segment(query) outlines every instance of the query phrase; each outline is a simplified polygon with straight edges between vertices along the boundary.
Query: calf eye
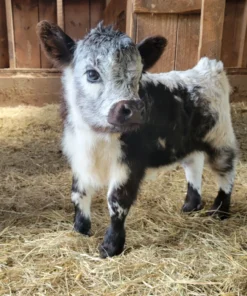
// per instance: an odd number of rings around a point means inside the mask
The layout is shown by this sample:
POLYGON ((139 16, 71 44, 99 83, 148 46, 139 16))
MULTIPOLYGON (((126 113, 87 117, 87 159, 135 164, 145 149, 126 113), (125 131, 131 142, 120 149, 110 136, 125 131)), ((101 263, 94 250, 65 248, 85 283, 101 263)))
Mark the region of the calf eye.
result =
POLYGON ((100 77, 99 73, 95 70, 89 70, 85 73, 87 74, 87 78, 88 82, 94 83, 92 82, 98 82, 100 81, 100 77))

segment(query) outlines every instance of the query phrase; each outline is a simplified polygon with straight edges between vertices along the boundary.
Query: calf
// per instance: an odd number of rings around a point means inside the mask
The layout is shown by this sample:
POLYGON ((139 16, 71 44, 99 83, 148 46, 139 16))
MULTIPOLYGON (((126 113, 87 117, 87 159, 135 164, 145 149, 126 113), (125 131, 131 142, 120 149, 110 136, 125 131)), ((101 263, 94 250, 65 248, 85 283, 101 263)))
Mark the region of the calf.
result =
POLYGON ((82 40, 75 42, 56 25, 43 21, 37 27, 42 46, 48 57, 63 69, 64 105, 64 121, 63 150, 72 168, 73 180, 71 197, 75 207, 74 229, 83 234, 89 234, 91 226, 90 211, 91 199, 95 191, 103 186, 108 186, 107 198, 111 221, 99 250, 102 257, 118 255, 123 251, 125 240, 124 222, 132 204, 135 200, 147 168, 156 168, 178 162, 183 165, 188 185, 188 190, 182 210, 188 212, 202 209, 201 186, 204 158, 205 154, 212 169, 217 175, 219 190, 210 212, 224 218, 229 215, 230 199, 234 181, 237 145, 231 121, 229 98, 230 87, 221 62, 202 58, 194 68, 187 71, 173 71, 168 73, 152 74, 144 72, 158 60, 166 45, 165 37, 151 37, 136 45, 128 36, 109 27, 103 27, 101 23, 82 40))

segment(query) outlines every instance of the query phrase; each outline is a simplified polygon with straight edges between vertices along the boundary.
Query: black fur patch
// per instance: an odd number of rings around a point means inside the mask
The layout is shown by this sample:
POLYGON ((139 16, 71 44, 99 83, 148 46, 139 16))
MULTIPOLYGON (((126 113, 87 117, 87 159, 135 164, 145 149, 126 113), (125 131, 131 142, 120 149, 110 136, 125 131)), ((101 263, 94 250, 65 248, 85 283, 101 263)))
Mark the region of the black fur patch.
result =
POLYGON ((202 209, 201 197, 197 190, 193 188, 193 186, 189 183, 188 182, 187 196, 186 194, 185 202, 182 208, 183 213, 184 212, 188 212, 197 211, 202 209))
POLYGON ((125 232, 124 227, 121 227, 117 229, 117 231, 110 226, 107 230, 102 244, 100 245, 99 249, 100 255, 102 258, 111 257, 121 254, 124 248, 125 240, 125 232))
POLYGON ((129 179, 126 184, 118 188, 113 191, 109 198, 109 203, 112 209, 115 214, 111 216, 111 224, 106 233, 104 237, 104 240, 102 244, 99 248, 100 253, 102 258, 108 257, 108 256, 112 257, 113 256, 118 255, 123 251, 125 242, 125 235, 124 224, 126 217, 127 213, 120 216, 114 203, 116 203, 122 208, 128 211, 136 198, 140 183, 141 180, 144 174, 144 171, 137 171, 138 167, 136 165, 134 170, 134 167, 132 166, 133 170, 130 172, 132 173, 129 179))
POLYGON ((143 64, 143 71, 145 71, 152 67, 160 58, 163 53, 165 48, 167 45, 167 41, 164 37, 160 36, 154 36, 145 39, 138 44, 137 47, 139 51, 142 58, 143 64))
POLYGON ((221 219, 222 220, 228 218, 230 214, 229 212, 230 208, 231 196, 231 191, 230 193, 226 193, 221 189, 220 189, 212 207, 209 212, 209 215, 215 215, 221 219))
POLYGON ((78 206, 75 206, 74 226, 75 231, 79 232, 79 233, 90 236, 91 223, 90 219, 85 217, 81 212, 78 206))
POLYGON ((43 49, 48 58, 58 66, 64 66, 69 64, 72 60, 75 47, 75 42, 67 35, 55 24, 51 23, 47 21, 40 21, 37 26, 37 34, 40 40, 43 49))

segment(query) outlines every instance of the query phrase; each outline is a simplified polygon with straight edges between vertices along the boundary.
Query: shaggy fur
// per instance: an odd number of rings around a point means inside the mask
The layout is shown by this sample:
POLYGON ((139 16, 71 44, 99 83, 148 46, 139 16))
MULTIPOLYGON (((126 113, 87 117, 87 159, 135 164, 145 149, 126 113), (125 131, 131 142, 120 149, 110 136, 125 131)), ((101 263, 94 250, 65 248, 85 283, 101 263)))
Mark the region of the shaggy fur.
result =
POLYGON ((150 38, 137 45, 126 35, 101 24, 82 40, 72 45, 70 40, 58 29, 46 22, 39 24, 39 35, 48 56, 57 61, 57 52, 61 51, 61 57, 67 44, 69 54, 74 50, 69 64, 68 57, 60 65, 64 67, 63 78, 64 94, 67 112, 64 128, 63 150, 69 161, 76 184, 72 189, 72 200, 75 204, 76 211, 75 220, 75 229, 87 235, 90 230, 90 205, 93 192, 103 186, 108 186, 108 201, 111 223, 105 235, 100 251, 102 257, 112 256, 120 254, 124 248, 125 238, 124 223, 130 208, 136 198, 138 190, 148 168, 156 168, 178 162, 183 163, 188 184, 188 191, 183 208, 185 212, 201 209, 201 178, 205 153, 213 171, 218 175, 219 191, 210 213, 218 213, 222 219, 229 215, 230 199, 235 174, 236 156, 236 141, 231 122, 229 99, 230 87, 221 62, 204 58, 191 70, 181 72, 173 71, 169 73, 153 74, 143 72, 158 60, 166 44, 166 40, 159 36, 150 38), (140 113, 138 118, 143 118, 133 126, 128 121, 141 103, 145 106, 145 113, 140 113), (110 120, 110 114, 122 112, 123 108, 118 104, 125 104, 130 114, 117 116, 110 120), (57 50, 56 55, 48 49, 46 35, 50 35, 49 46, 53 45, 57 50), (60 35, 59 46, 57 35, 58 31, 60 35), (150 53, 155 55, 150 59, 150 53))

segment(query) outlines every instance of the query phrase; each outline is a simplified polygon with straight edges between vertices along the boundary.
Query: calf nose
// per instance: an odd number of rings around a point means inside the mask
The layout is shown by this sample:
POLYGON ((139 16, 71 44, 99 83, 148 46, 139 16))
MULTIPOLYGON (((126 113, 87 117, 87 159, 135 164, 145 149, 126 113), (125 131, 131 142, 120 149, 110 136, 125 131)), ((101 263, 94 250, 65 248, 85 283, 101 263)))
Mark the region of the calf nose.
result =
POLYGON ((135 124, 139 124, 143 123, 144 117, 145 108, 144 104, 141 100, 129 101, 125 100, 127 101, 121 101, 115 104, 111 109, 108 116, 108 122, 114 125, 122 125, 135 124))

